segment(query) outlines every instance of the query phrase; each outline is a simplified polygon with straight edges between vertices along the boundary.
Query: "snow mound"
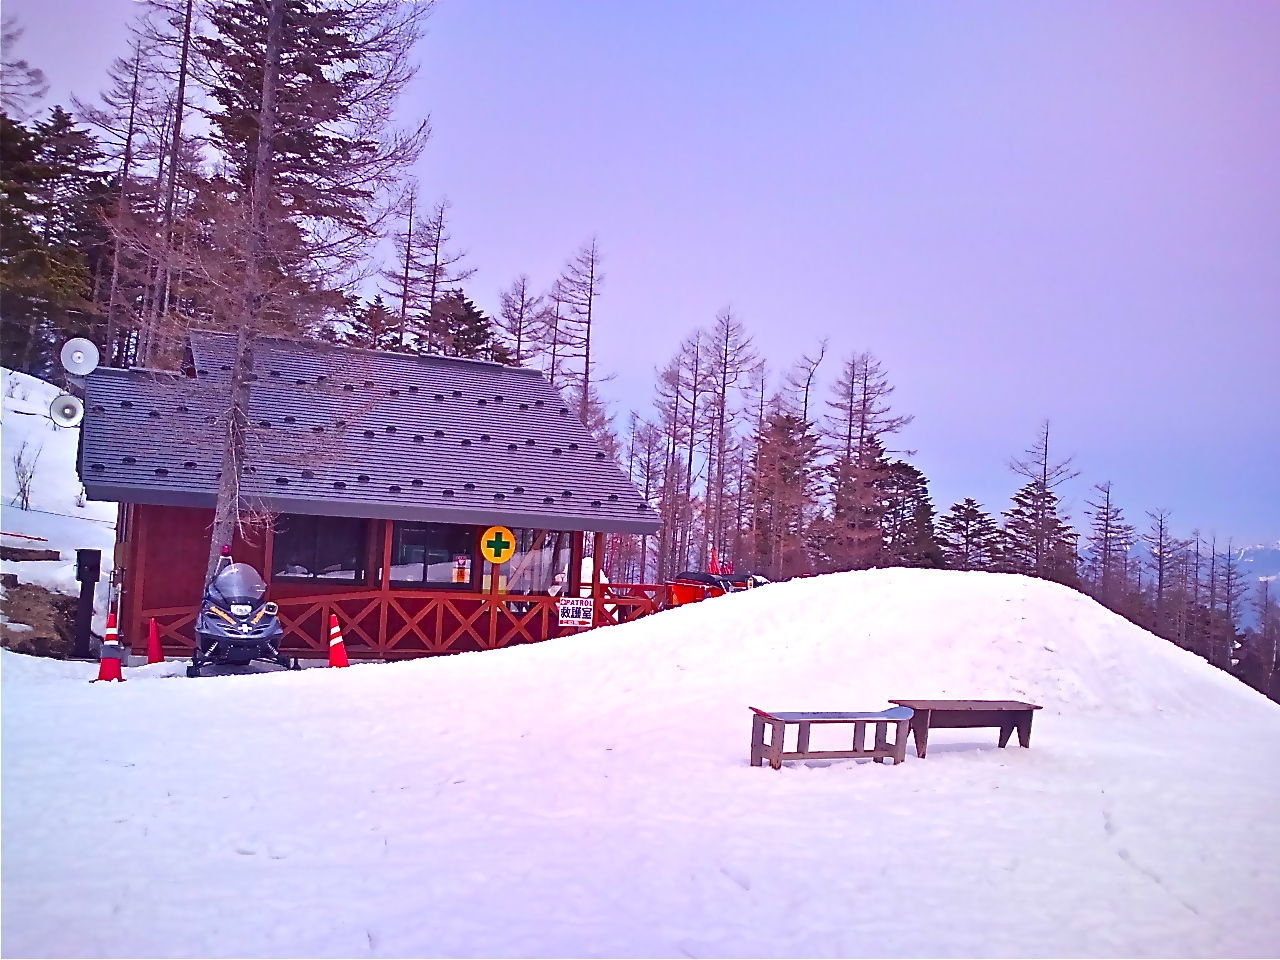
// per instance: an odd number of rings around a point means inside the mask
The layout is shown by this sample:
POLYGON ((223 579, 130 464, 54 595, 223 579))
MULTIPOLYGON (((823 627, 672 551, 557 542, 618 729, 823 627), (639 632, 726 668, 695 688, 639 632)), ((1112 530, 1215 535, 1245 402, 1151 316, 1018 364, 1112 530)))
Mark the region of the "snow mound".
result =
POLYGON ((175 662, 127 670, 128 684, 87 684, 94 666, 3 655, 4 936, 13 956, 1266 956, 1280 940, 1280 877, 1273 852, 1280 848, 1280 709, 1244 686, 1063 587, 1006 575, 887 570, 825 576, 705 601, 628 624, 530 646, 400 663, 186 679, 175 662), (1040 703, 1030 750, 995 748, 995 730, 937 731, 926 758, 891 767, 856 761, 793 763, 778 771, 748 766, 749 705, 778 710, 878 709, 891 697, 1018 698, 1040 703))

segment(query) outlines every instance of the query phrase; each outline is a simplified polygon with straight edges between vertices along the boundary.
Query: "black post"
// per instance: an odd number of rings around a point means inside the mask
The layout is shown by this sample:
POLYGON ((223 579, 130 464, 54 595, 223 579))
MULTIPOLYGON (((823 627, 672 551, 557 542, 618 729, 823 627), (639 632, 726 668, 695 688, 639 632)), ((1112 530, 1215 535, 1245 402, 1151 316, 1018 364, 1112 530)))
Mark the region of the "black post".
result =
POLYGON ((81 588, 77 610, 73 657, 77 659, 89 659, 91 655, 90 638, 95 586, 100 578, 101 562, 101 551, 97 549, 77 549, 77 578, 80 582, 81 588))

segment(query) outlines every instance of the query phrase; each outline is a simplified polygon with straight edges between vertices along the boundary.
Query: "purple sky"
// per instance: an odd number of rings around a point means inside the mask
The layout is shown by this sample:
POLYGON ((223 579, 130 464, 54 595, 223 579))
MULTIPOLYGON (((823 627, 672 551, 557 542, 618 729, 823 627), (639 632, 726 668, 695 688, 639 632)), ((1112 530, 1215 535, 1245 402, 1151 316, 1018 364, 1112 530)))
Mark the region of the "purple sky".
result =
MULTIPOLYGON (((999 512, 1020 482, 1006 467, 1050 417, 1058 454, 1073 455, 1082 475, 1062 491, 1077 519, 1093 482, 1112 479, 1116 499, 1142 528, 1148 508, 1171 508, 1174 527, 1252 542, 1280 540, 1280 39, 1280 5, 1274 2, 868 3, 443 1, 433 15, 406 115, 430 112, 435 133, 420 170, 426 192, 453 201, 454 233, 478 270, 469 290, 482 308, 496 309, 497 290, 523 271, 543 285, 593 232, 606 258, 597 352, 618 412, 649 405, 653 373, 685 335, 730 304, 776 371, 829 335, 828 377, 853 350, 875 352, 897 387, 895 408, 917 418, 900 439, 929 478, 938 509, 968 495, 999 512)), ((22 51, 51 77, 51 100, 94 93, 110 58, 123 52, 129 0, 5 0, 28 29, 22 51)))

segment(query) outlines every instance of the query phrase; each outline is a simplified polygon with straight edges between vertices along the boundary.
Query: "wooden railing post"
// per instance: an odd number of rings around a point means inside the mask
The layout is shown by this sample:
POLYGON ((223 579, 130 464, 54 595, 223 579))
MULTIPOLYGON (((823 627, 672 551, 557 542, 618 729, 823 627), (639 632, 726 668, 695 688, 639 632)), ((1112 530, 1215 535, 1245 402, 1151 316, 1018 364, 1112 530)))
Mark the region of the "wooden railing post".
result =
POLYGON ((593 611, 592 624, 593 628, 602 625, 606 618, 604 616, 603 591, 601 590, 602 566, 604 555, 605 536, 603 532, 595 531, 593 539, 593 547, 591 589, 591 595, 593 599, 593 611))

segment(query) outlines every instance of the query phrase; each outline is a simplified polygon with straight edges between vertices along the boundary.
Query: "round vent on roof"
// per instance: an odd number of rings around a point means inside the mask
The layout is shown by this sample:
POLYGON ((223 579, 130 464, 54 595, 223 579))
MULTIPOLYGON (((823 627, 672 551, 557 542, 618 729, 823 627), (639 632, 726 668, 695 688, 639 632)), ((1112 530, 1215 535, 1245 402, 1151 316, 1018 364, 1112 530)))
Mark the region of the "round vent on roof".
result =
POLYGON ((316 476, 313 470, 307 469, 302 469, 300 475, 303 479, 312 479, 316 476))
POLYGON ((334 425, 340 428, 346 426, 347 422, 345 419, 338 419, 334 421, 334 425))
POLYGON ((579 448, 579 444, 575 443, 570 443, 567 448, 572 451, 577 451, 579 448))
POLYGON ((526 403, 519 404, 519 409, 523 411, 527 411, 529 409, 529 405, 530 404, 526 403))
POLYGON ((148 417, 155 419, 159 419, 161 417, 161 413, 157 410, 153 410, 149 411, 148 417))
POLYGON ((336 489, 345 489, 347 485, 344 481, 334 481, 333 486, 336 489))
POLYGON ((561 407, 558 413, 562 416, 566 416, 570 413, 569 408, 565 407, 561 407))
POLYGON ((424 482, 421 478, 415 478, 411 481, 411 485, 415 487, 419 487, 423 486, 424 482))
POLYGON ((424 441, 425 437, 421 434, 415 434, 412 439, 416 443, 420 443, 424 441))
POLYGON ((481 434, 479 439, 483 442, 487 442, 491 440, 491 436, 486 433, 481 434))
POLYGON ((290 481, 288 477, 282 476, 276 477, 274 482, 279 485, 288 485, 290 481))
POLYGON ((231 368, 230 365, 224 364, 219 368, 223 371, 230 371, 231 368))
POLYGON ((595 455, 595 459, 602 460, 606 459, 606 454, 602 451, 597 451, 595 455))
POLYGON ((514 452, 518 450, 518 444, 514 443, 509 443, 507 446, 507 450, 510 452, 514 452))
POLYGON ((393 484, 388 487, 388 492, 393 493, 400 493, 402 489, 401 486, 393 484))
POLYGON ((314 433, 321 433, 325 432, 325 427, 322 425, 315 425, 310 429, 314 433))
POLYGON ((525 493, 525 488, 522 486, 517 486, 513 488, 513 492, 518 495, 525 493))
POLYGON ((597 508, 602 506, 602 502, 599 500, 592 500, 591 503, 592 506, 597 508))
POLYGON ((366 379, 362 384, 366 387, 371 387, 375 386, 374 381, 370 379, 366 379))
POLYGON ((385 429, 385 433, 393 434, 397 432, 397 427, 394 425, 388 425, 385 429))
POLYGON ((505 500, 505 494, 501 493, 502 492, 498 492, 494 494, 493 500, 497 501, 501 501, 505 500))
POLYGON ((541 408, 545 406, 545 401, 541 399, 534 400, 534 407, 541 408))
POLYGON ((477 405, 482 406, 487 405, 487 401, 485 397, 481 397, 477 399, 477 405))
POLYGON ((126 456, 122 458, 122 463, 127 464, 133 464, 137 462, 136 457, 132 456, 126 456))
POLYGON ((609 494, 607 499, 611 502, 616 502, 619 498, 617 494, 613 493, 614 494, 609 494))
POLYGON ((296 423, 296 416, 288 415, 283 418, 283 423, 289 424, 296 423))
POLYGON ((279 370, 273 369, 269 371, 269 376, 273 378, 278 378, 282 375, 279 370))
POLYGON ((95 463, 90 464, 90 469, 94 471, 101 471, 105 469, 105 465, 101 463, 95 463))
POLYGON ((461 442, 461 446, 468 447, 472 445, 472 441, 468 438, 464 438, 461 442))
MULTIPOLYGON (((90 408, 92 412, 97 413, 101 413, 105 412, 105 407, 100 404, 95 404, 90 408)), ((178 409, 182 410, 185 408, 180 408, 178 409)))
POLYGON ((370 429, 363 430, 363 436, 366 438, 373 438, 375 435, 374 431, 370 429))
POLYGON ((409 392, 414 393, 418 392, 419 388, 417 385, 412 384, 408 386, 409 392))
POLYGON ((445 396, 441 393, 436 393, 434 396, 434 400, 439 401, 443 401, 445 396))
POLYGON ((526 446, 536 446, 536 440, 532 438, 528 438, 525 442, 526 446))
POLYGON ((460 398, 464 395, 461 390, 453 390, 451 395, 455 398, 460 398))
POLYGON ((250 373, 247 379, 252 382, 257 381, 261 379, 258 374, 254 373, 250 373))
POLYGON ((196 469, 198 466, 197 462, 188 460, 190 461, 185 461, 183 465, 185 469, 196 469))
POLYGON ((560 447, 553 447, 551 452, 553 456, 560 456, 563 452, 560 447))
POLYGON ((494 402, 503 402, 504 398, 502 394, 494 395, 494 402))
POLYGON ((451 489, 444 489, 441 495, 445 497, 451 497, 454 495, 454 491, 451 489))
POLYGON ((347 384, 342 387, 345 392, 354 392, 355 388, 354 384, 347 384))
MULTIPOLYGON (((176 412, 181 413, 189 413, 189 407, 185 405, 180 405, 175 408, 176 412)), ((100 407, 96 409, 101 409, 100 407)))
POLYGON ((463 484, 463 489, 468 491, 472 491, 476 489, 476 485, 472 482, 468 482, 463 484))
POLYGON ((309 381, 305 379, 299 378, 295 380, 296 385, 299 386, 309 385, 309 381))
POLYGON ((129 400, 122 400, 120 404, 121 408, 132 408, 134 405, 133 401, 129 400))
POLYGON ((440 429, 436 429, 433 433, 433 437, 438 438, 443 438, 446 432, 440 429))
POLYGON ((544 497, 542 502, 545 504, 554 504, 554 498, 549 496, 544 497))
POLYGON ((358 482, 363 483, 369 482, 370 478, 368 474, 359 474, 357 477, 358 482))
POLYGON ((264 419, 259 421, 259 426, 268 429, 272 427, 271 421, 264 419))
POLYGON ((637 511, 644 511, 648 509, 648 505, 645 503, 640 503, 637 507, 637 511))
POLYGON ((166 476, 169 474, 169 470, 164 467, 157 467, 154 472, 158 476, 166 476))
POLYGON ((395 388, 390 388, 387 393, 391 396, 400 396, 400 390, 395 388))
POLYGON ((561 497, 565 499, 571 498, 573 494, 571 490, 566 489, 562 490, 561 497))

